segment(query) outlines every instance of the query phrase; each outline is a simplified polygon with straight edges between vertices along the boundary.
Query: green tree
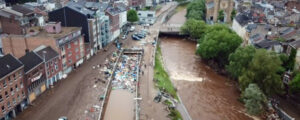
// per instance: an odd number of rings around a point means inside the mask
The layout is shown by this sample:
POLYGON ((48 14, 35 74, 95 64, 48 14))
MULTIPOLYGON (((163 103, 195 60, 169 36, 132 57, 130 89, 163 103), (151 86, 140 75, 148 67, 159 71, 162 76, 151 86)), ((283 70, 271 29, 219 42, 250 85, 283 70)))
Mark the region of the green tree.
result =
POLYGON ((291 92, 296 93, 300 92, 300 74, 298 73, 289 84, 289 88, 291 92))
POLYGON ((229 72, 232 77, 237 78, 241 76, 242 75, 242 71, 246 71, 247 70, 252 59, 256 51, 256 49, 252 46, 249 46, 245 47, 239 47, 235 52, 230 54, 229 59, 229 65, 226 66, 227 71, 229 72))
POLYGON ((196 52, 198 54, 204 59, 212 59, 216 61, 221 67, 225 65, 227 63, 229 54, 233 53, 240 45, 242 42, 242 40, 238 35, 228 28, 223 28, 223 26, 221 25, 215 25, 210 27, 209 27, 206 32, 206 34, 203 39, 199 41, 199 45, 196 52))
POLYGON ((218 19, 220 22, 224 22, 224 12, 225 11, 221 10, 219 11, 218 12, 218 19))
POLYGON ((235 18, 236 14, 237 13, 235 9, 233 9, 231 13, 231 20, 233 20, 235 18))
POLYGON ((252 115, 256 115, 261 114, 264 110, 265 104, 266 106, 267 101, 266 97, 260 89, 257 84, 251 83, 253 84, 249 84, 249 85, 245 90, 242 95, 242 98, 244 102, 248 113, 252 115))
POLYGON ((128 11, 127 14, 127 21, 131 22, 131 23, 135 22, 139 20, 137 13, 135 10, 132 9, 128 11))
POLYGON ((193 38, 199 39, 200 38, 204 35, 206 26, 205 22, 201 20, 189 19, 188 19, 181 28, 181 33, 186 34, 188 34, 193 38))
POLYGON ((272 52, 268 52, 267 50, 263 49, 257 49, 249 65, 248 69, 243 71, 241 76, 239 78, 239 83, 242 90, 243 91, 249 84, 254 83, 258 84, 261 89, 268 95, 271 95, 276 92, 280 93, 282 89, 282 83, 280 75, 278 75, 278 72, 281 68, 281 61, 276 53, 272 52))
POLYGON ((293 70, 295 65, 296 59, 297 50, 296 49, 292 49, 290 54, 289 57, 289 58, 286 65, 287 65, 287 69, 289 70, 293 70))
POLYGON ((204 20, 205 20, 206 7, 205 6, 205 0, 194 0, 187 6, 187 10, 186 17, 189 19, 204 20))

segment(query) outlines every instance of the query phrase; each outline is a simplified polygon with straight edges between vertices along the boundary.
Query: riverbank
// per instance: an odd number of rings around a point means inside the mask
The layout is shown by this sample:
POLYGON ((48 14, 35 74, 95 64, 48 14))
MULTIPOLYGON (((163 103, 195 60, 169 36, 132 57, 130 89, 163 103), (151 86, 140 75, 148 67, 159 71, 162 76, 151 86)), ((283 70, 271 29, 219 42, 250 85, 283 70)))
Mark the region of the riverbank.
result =
MULTIPOLYGON (((167 92, 169 94, 178 101, 179 101, 176 91, 173 85, 167 72, 165 71, 162 60, 162 56, 161 49, 159 45, 157 45, 157 49, 155 55, 155 59, 154 74, 154 78, 156 82, 156 86, 160 91, 167 92)), ((170 112, 169 116, 174 120, 182 120, 182 118, 181 114, 177 110, 173 108, 174 109, 170 109, 169 108, 170 112)), ((171 106, 172 105, 170 101, 166 100, 164 102, 167 106, 171 106)))

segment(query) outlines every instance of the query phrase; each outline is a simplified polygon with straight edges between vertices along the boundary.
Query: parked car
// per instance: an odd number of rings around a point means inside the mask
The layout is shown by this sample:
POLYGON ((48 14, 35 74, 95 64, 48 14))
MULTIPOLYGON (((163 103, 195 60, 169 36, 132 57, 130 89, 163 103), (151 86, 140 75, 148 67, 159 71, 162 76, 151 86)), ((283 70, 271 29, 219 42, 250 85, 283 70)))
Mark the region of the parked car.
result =
POLYGON ((145 35, 144 35, 140 33, 139 32, 136 36, 140 37, 141 38, 145 38, 145 35))
POLYGON ((133 40, 140 40, 141 38, 133 34, 132 37, 133 40))
POLYGON ((135 29, 135 27, 133 26, 131 26, 130 30, 132 33, 135 29))
POLYGON ((124 40, 128 37, 124 34, 123 36, 122 36, 123 41, 124 40))
POLYGON ((57 119, 59 120, 68 120, 67 117, 63 116, 59 118, 57 119))

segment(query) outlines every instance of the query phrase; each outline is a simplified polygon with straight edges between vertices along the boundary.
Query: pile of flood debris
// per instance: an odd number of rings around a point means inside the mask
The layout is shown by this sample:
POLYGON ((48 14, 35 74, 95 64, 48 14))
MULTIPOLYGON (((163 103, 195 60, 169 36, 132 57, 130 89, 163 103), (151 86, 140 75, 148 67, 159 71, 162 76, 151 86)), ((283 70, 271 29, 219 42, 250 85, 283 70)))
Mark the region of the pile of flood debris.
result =
POLYGON ((135 54, 133 55, 124 55, 124 54, 120 57, 120 61, 117 65, 116 69, 114 73, 114 78, 112 81, 112 85, 113 89, 126 89, 133 93, 136 89, 136 86, 139 69, 139 59, 140 55, 135 54))

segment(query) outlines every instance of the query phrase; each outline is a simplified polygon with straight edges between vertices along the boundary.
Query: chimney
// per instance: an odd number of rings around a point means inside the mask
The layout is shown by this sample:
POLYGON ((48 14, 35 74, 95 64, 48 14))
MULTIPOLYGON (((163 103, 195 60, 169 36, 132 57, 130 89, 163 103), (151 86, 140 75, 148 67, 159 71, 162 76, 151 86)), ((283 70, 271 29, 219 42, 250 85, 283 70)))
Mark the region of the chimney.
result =
POLYGON ((29 53, 29 49, 25 49, 25 54, 29 53))

